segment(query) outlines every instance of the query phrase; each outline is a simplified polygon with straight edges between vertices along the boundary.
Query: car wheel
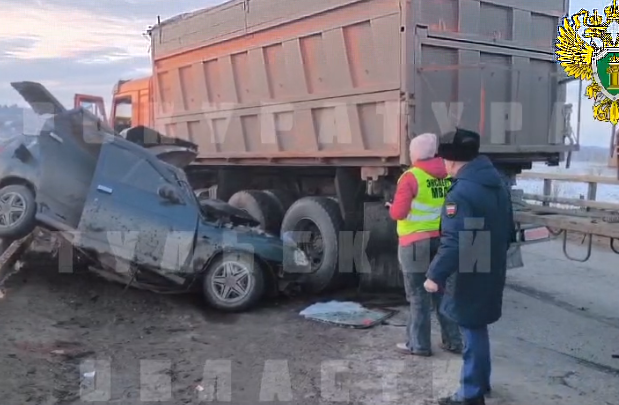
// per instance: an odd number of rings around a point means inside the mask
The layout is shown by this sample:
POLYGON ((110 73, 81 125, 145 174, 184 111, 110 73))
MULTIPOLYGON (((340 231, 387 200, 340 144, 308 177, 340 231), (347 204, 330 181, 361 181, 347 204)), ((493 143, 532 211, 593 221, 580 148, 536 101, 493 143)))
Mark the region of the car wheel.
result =
POLYGON ((242 210, 246 212, 254 218, 260 223, 262 229, 270 233, 277 234, 280 229, 282 217, 279 212, 279 208, 274 200, 262 191, 254 190, 244 190, 236 193, 229 199, 228 203, 234 207, 242 210))
POLYGON ((24 237, 33 231, 36 226, 36 204, 33 192, 27 187, 23 185, 9 185, 0 189, 0 238, 10 238, 15 239, 24 237))
POLYGON ((282 219, 287 211, 297 199, 297 197, 294 192, 288 190, 276 189, 269 190, 265 190, 264 193, 272 199, 277 205, 282 219))
POLYGON ((263 297, 265 292, 265 271, 257 260, 251 255, 243 253, 226 252, 209 265, 205 274, 203 287, 205 299, 209 305, 219 310, 230 312, 242 312, 256 306, 263 297))
POLYGON ((287 212, 282 223, 281 235, 288 233, 291 237, 307 255, 311 261, 313 274, 309 275, 306 282, 305 288, 316 293, 325 291, 340 286, 341 278, 338 272, 339 248, 339 236, 344 227, 338 204, 331 199, 324 197, 304 197, 293 204, 287 212))

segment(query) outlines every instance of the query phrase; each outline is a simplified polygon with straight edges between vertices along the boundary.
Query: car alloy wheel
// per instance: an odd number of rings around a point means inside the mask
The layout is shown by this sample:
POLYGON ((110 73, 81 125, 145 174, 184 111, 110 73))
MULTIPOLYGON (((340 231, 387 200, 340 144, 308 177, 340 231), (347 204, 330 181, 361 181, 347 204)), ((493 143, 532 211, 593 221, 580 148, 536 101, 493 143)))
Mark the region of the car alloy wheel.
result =
POLYGON ((12 227, 20 221, 21 221, 28 207, 26 200, 19 194, 15 192, 10 192, 0 196, 0 227, 4 228, 8 228, 12 227))
POLYGON ((251 270, 243 263, 232 261, 223 261, 214 271, 211 280, 211 284, 212 290, 218 299, 228 304, 232 304, 246 298, 251 292, 254 287, 254 281, 251 270))

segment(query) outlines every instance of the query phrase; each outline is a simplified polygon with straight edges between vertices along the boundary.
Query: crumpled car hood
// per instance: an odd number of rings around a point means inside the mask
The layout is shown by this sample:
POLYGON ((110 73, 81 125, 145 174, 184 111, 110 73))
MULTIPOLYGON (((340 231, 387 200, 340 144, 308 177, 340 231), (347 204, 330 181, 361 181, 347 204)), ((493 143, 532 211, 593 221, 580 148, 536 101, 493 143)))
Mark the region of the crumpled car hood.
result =
POLYGON ((56 98, 42 85, 40 83, 24 81, 25 82, 12 82, 11 85, 24 99, 31 107, 34 112, 39 115, 54 114, 52 115, 63 113, 68 111, 57 98, 56 98))
POLYGON ((199 200, 203 210, 216 216, 230 219, 233 224, 244 225, 251 227, 255 227, 261 225, 258 221, 244 211, 232 206, 224 201, 213 199, 203 198, 199 200))
POLYGON ((153 153, 160 159, 170 164, 180 168, 184 168, 195 160, 198 155, 198 145, 192 142, 183 139, 170 137, 166 136, 155 130, 144 126, 136 126, 122 131, 119 135, 130 141, 146 148, 153 153))

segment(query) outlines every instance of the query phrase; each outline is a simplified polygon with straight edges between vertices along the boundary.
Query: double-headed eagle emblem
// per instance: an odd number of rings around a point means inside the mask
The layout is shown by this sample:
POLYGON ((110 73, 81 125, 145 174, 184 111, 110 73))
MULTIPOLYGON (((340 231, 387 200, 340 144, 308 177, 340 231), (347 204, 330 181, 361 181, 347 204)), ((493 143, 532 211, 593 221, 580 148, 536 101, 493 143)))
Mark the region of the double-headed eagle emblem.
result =
POLYGON ((593 112, 596 120, 616 124, 619 120, 619 10, 616 0, 612 3, 604 9, 605 19, 594 9, 592 13, 583 9, 570 18, 564 18, 563 24, 559 27, 555 53, 559 62, 569 76, 581 80, 591 82, 586 89, 586 96, 594 101, 593 112))

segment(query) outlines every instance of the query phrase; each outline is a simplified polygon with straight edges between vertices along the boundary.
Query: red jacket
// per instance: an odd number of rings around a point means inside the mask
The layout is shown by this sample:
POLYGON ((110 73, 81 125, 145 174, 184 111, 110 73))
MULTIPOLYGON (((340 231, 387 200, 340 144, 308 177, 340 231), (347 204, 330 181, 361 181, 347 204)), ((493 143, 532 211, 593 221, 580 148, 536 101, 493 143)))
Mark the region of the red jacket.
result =
MULTIPOLYGON (((390 215, 393 220, 404 220, 410 213, 412 203, 418 192, 418 181, 412 173, 408 172, 403 175, 398 184, 393 202, 389 211, 390 215)), ((413 166, 422 170, 434 177, 443 179, 447 177, 447 173, 445 169, 443 160, 440 158, 433 158, 431 159, 417 161, 413 166)), ((440 236, 440 231, 435 231, 414 233, 400 238, 399 241, 400 246, 406 246, 418 241, 430 238, 440 236)))

